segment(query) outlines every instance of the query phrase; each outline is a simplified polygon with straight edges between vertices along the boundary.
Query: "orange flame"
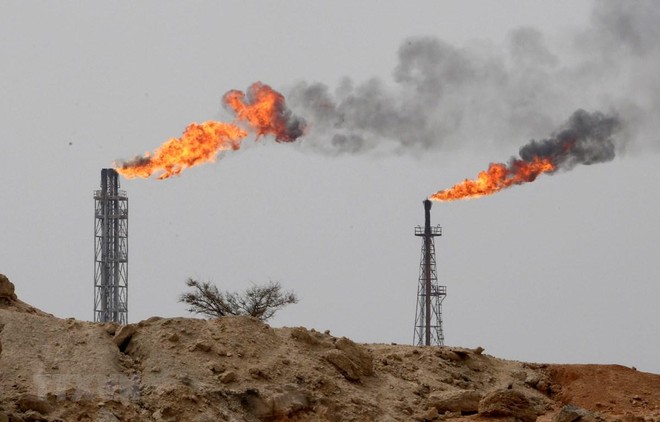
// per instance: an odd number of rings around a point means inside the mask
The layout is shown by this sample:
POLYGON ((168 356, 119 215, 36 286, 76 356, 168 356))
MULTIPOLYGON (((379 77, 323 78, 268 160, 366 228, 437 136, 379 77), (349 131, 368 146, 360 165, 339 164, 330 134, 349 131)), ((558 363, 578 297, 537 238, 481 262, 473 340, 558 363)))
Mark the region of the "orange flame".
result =
POLYGON ((236 125, 210 121, 201 124, 191 123, 180 138, 173 138, 165 142, 162 146, 155 150, 152 156, 149 152, 143 157, 133 160, 118 167, 117 172, 127 178, 147 178, 157 171, 163 171, 157 179, 164 179, 178 174, 186 168, 206 162, 213 162, 218 151, 239 149, 241 141, 248 133, 236 125))
POLYGON ((242 122, 257 133, 257 137, 268 135, 274 136, 278 142, 292 142, 302 135, 304 130, 304 122, 293 117, 284 104, 284 97, 267 85, 257 82, 250 87, 247 95, 240 91, 233 90, 224 95, 223 101, 236 113, 235 123, 227 123, 208 121, 200 124, 191 122, 180 138, 171 138, 153 152, 126 162, 115 164, 117 172, 127 178, 147 178, 159 171, 158 179, 165 179, 181 173, 184 169, 208 162, 214 162, 218 151, 238 150, 243 140, 249 133, 237 124, 242 122))
POLYGON ((533 181, 541 174, 556 171, 556 166, 549 158, 534 157, 531 161, 527 161, 516 159, 511 161, 508 166, 502 163, 490 163, 488 170, 480 172, 475 180, 466 179, 462 182, 455 185, 451 188, 443 190, 429 196, 429 199, 435 201, 452 201, 462 199, 467 199, 476 198, 493 194, 508 187, 533 181))
POLYGON ((289 113, 284 108, 284 96, 268 86, 257 82, 251 86, 248 92, 248 104, 244 100, 246 96, 243 92, 236 90, 232 90, 225 94, 223 101, 235 112, 237 119, 247 122, 256 132, 258 136, 267 135, 273 135, 278 142, 289 142, 293 141, 302 134, 294 130, 293 134, 288 126, 289 113))

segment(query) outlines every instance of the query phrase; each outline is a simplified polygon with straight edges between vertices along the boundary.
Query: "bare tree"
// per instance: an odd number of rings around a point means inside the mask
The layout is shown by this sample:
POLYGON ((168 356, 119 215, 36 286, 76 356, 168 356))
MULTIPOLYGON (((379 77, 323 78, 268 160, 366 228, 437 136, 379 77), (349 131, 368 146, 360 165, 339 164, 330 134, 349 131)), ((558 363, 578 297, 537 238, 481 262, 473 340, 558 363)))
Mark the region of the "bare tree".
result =
POLYGON ((279 282, 271 281, 264 285, 253 285, 241 293, 231 292, 222 292, 214 285, 209 282, 202 282, 189 278, 185 284, 195 290, 181 295, 179 301, 189 305, 188 311, 203 314, 213 318, 217 318, 229 315, 247 315, 255 317, 263 321, 270 319, 279 310, 289 304, 296 304, 299 300, 293 291, 283 291, 279 282))

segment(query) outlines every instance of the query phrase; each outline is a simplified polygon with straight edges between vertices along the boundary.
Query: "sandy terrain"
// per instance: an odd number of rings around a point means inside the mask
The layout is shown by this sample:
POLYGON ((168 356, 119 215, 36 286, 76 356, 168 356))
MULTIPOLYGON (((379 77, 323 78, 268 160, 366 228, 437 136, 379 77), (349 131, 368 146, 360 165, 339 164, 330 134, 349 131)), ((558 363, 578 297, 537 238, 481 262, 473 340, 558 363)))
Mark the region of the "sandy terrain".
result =
POLYGON ((56 318, 19 301, 3 275, 0 279, 0 422, 9 421, 360 421, 426 421, 450 419, 457 421, 507 420, 572 422, 577 421, 660 421, 660 376, 616 365, 567 365, 535 364, 497 359, 484 351, 451 347, 416 347, 403 345, 357 344, 348 339, 300 327, 275 329, 251 317, 228 317, 217 320, 154 317, 126 327, 56 318))

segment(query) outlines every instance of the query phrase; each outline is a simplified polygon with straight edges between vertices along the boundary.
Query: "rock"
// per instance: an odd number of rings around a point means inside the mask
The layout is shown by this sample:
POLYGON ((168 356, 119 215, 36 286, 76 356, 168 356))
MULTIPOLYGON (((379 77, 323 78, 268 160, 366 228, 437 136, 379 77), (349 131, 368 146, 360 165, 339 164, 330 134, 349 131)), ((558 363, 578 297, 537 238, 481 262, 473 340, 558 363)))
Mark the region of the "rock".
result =
POLYGON ((197 351, 208 352, 211 350, 212 346, 210 344, 203 342, 199 341, 189 347, 188 350, 191 351, 197 351))
POLYGON ((536 388, 538 384, 539 384, 541 380, 541 376, 538 373, 534 372, 527 375, 524 381, 525 384, 533 388, 536 388))
POLYGON ((435 355, 441 359, 456 362, 462 361, 463 359, 459 354, 454 351, 446 349, 447 348, 441 348, 435 352, 435 355))
POLYGON ((269 375, 260 368, 256 367, 252 367, 248 369, 248 374, 254 379, 260 379, 267 380, 271 379, 269 375))
POLYGON ((425 422, 439 420, 437 419, 441 416, 440 415, 435 407, 431 407, 425 411, 414 416, 414 419, 418 421, 425 422))
POLYGON ((104 324, 103 323, 103 327, 106 332, 110 335, 114 336, 120 326, 117 323, 113 322, 108 322, 104 324))
POLYGON ((428 400, 429 404, 436 408, 438 412, 443 413, 447 411, 454 412, 459 412, 462 414, 469 414, 476 413, 479 409, 479 403, 483 396, 481 392, 474 390, 456 390, 452 391, 435 392, 430 394, 428 400))
POLYGON ((272 416, 276 417, 292 415, 294 413, 308 408, 310 402, 307 391, 299 390, 293 386, 285 387, 283 391, 275 393, 270 396, 267 401, 271 406, 272 412, 272 416))
POLYGON ((9 281, 9 279, 4 275, 0 273, 0 299, 1 299, 7 302, 12 301, 16 301, 17 297, 15 293, 15 287, 13 283, 9 281))
POLYGON ((339 350, 330 350, 322 356, 330 363, 348 380, 352 382, 360 382, 360 371, 357 365, 343 352, 339 350))
POLYGON ((519 420, 523 422, 534 422, 538 415, 542 413, 536 407, 528 398, 524 393, 516 389, 499 389, 491 392, 485 395, 479 403, 478 409, 480 415, 494 417, 511 417, 519 420))
POLYGON ((210 372, 211 371, 214 374, 218 374, 222 373, 227 370, 226 369, 225 365, 215 362, 208 362, 206 366, 210 372))
POLYGON ((261 392, 255 389, 248 389, 242 396, 242 402, 247 407, 250 412, 260 419, 265 420, 278 420, 283 419, 287 420, 299 412, 311 409, 309 394, 307 391, 299 389, 296 385, 285 385, 278 388, 274 391, 261 392))
POLYGON ((120 328, 115 334, 113 341, 119 348, 123 352, 124 352, 133 335, 136 333, 137 329, 135 325, 129 324, 130 325, 125 325, 120 328))
POLYGON ((220 377, 220 381, 225 384, 231 383, 237 380, 237 375, 234 371, 230 371, 223 373, 220 377))
POLYGON ((35 395, 31 394, 23 394, 17 401, 17 406, 22 412, 34 411, 40 414, 45 415, 49 414, 53 409, 51 405, 45 400, 40 398, 35 395))
POLYGON ((345 337, 340 339, 335 343, 335 347, 345 353, 351 361, 355 363, 358 368, 359 373, 366 376, 373 375, 374 372, 373 367, 373 358, 370 352, 345 337))
POLYGON ((301 342, 311 345, 317 345, 320 343, 319 339, 313 336, 308 330, 303 327, 295 327, 291 332, 291 337, 301 342))
POLYGON ((348 380, 352 382, 359 382, 362 376, 366 376, 373 375, 373 358, 370 352, 346 338, 341 338, 335 342, 336 349, 330 350, 322 356, 329 362, 348 380))
POLYGON ((554 417, 552 421, 555 422, 596 422, 601 420, 597 415, 585 409, 572 405, 565 405, 554 417))
POLYGON ((453 349, 453 352, 458 355, 461 359, 462 360, 469 358, 472 353, 472 350, 464 349, 453 349))

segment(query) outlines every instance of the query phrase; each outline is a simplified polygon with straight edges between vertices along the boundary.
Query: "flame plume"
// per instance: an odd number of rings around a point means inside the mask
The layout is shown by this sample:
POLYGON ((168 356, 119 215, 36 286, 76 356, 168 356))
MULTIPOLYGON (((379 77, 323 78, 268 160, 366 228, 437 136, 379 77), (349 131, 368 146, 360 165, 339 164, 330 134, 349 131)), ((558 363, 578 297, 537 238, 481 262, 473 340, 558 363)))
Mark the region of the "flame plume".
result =
POLYGON ((247 94, 237 90, 230 91, 223 96, 223 103, 235 113, 237 119, 232 123, 209 121, 200 124, 191 122, 180 138, 171 138, 154 151, 125 162, 115 163, 116 171, 127 178, 147 178, 159 171, 158 179, 165 179, 181 173, 184 169, 208 162, 213 162, 219 152, 239 149, 242 142, 249 132, 239 125, 242 123, 257 134, 257 138, 267 135, 273 135, 277 142, 292 142, 303 135, 305 127, 304 121, 292 115, 285 105, 284 97, 267 85, 257 82, 249 87, 247 94))
POLYGON ((560 132, 548 139, 540 141, 533 140, 520 149, 520 158, 512 157, 508 164, 498 163, 491 163, 488 170, 480 172, 475 180, 467 179, 448 189, 437 192, 429 196, 429 200, 442 201, 476 198, 493 194, 508 187, 534 181, 540 175, 544 173, 552 174, 560 169, 569 170, 579 164, 588 165, 612 160, 615 155, 615 147, 612 135, 622 126, 618 117, 605 115, 599 112, 590 114, 583 110, 578 110, 573 114, 560 132))
POLYGON ((304 126, 299 119, 292 118, 291 113, 285 106, 283 95, 268 86, 257 82, 251 86, 248 92, 248 99, 247 104, 244 100, 246 96, 242 91, 232 90, 226 93, 223 98, 224 103, 233 110, 239 120, 245 121, 249 126, 255 130, 258 136, 267 135, 273 135, 277 142, 291 142, 303 135, 304 126))
POLYGON ((510 186, 534 181, 539 174, 555 171, 556 167, 550 160, 544 158, 536 157, 530 162, 526 162, 522 160, 514 160, 508 165, 501 163, 491 163, 488 169, 479 173, 476 179, 472 180, 467 179, 462 182, 455 185, 451 188, 435 193, 429 197, 430 200, 439 201, 451 201, 459 199, 477 198, 483 196, 490 195, 510 186))

